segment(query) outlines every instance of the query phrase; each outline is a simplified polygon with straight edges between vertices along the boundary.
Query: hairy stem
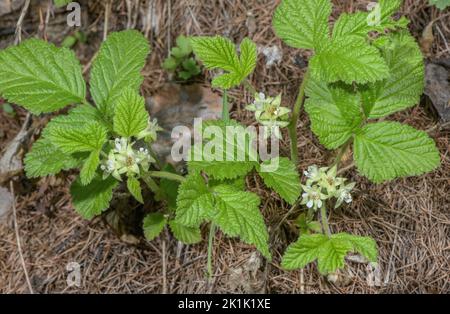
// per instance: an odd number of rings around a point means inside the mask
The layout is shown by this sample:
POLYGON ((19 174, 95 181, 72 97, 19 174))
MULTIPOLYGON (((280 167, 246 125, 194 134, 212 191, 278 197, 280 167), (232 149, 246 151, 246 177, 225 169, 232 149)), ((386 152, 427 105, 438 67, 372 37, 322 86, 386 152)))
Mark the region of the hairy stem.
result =
POLYGON ((161 171, 149 171, 148 174, 150 177, 161 178, 170 180, 174 181, 183 182, 186 180, 184 177, 173 173, 161 171))
POLYGON ((149 188, 153 193, 157 193, 159 190, 159 188, 155 181, 147 174, 148 175, 142 175, 141 177, 142 179, 149 188))
POLYGON ((212 221, 210 228, 208 243, 207 263, 207 266, 208 276, 210 280, 212 277, 213 272, 212 269, 212 254, 213 242, 215 234, 215 229, 216 227, 214 223, 212 221))
POLYGON ((224 90, 223 95, 223 101, 222 116, 222 120, 225 121, 229 121, 229 113, 228 98, 228 94, 227 90, 224 90))
POLYGON ((326 209, 326 207, 324 203, 323 206, 321 208, 321 214, 320 212, 321 218, 322 226, 324 230, 324 231, 328 237, 330 237, 332 233, 331 234, 331 230, 329 226, 327 214, 326 209))
POLYGON ((300 86, 297 98, 294 107, 290 124, 288 127, 289 134, 291 146, 291 160, 296 164, 298 164, 298 152, 297 143, 298 139, 297 132, 297 126, 298 120, 305 97, 305 90, 306 86, 309 76, 309 71, 308 69, 303 78, 303 80, 300 86))
POLYGON ((341 164, 342 159, 345 155, 350 147, 351 144, 353 139, 349 139, 339 150, 338 155, 337 155, 335 160, 332 166, 332 167, 335 166, 339 167, 340 162, 341 164))
POLYGON ((245 80, 243 84, 244 84, 245 89, 247 89, 247 91, 251 93, 252 97, 253 96, 258 92, 256 90, 251 83, 247 80, 245 80))

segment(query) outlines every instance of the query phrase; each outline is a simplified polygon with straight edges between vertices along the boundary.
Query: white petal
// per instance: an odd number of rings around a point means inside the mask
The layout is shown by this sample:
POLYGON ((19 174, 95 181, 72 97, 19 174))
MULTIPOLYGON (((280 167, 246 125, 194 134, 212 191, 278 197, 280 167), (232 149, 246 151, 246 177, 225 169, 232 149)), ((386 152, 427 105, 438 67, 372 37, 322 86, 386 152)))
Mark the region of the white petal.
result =
POLYGON ((312 200, 308 201, 309 202, 305 205, 309 208, 311 208, 315 205, 314 204, 313 200, 312 200))

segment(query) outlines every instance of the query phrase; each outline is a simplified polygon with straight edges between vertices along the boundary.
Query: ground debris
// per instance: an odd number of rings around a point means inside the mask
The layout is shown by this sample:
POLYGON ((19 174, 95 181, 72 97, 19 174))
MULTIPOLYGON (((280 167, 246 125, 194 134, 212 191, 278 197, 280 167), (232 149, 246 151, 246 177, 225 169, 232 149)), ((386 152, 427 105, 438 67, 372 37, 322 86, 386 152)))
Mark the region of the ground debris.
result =
POLYGON ((436 63, 429 63, 426 67, 426 85, 425 94, 428 96, 437 112, 442 122, 446 123, 450 121, 450 88, 449 79, 450 73, 448 68, 436 63))

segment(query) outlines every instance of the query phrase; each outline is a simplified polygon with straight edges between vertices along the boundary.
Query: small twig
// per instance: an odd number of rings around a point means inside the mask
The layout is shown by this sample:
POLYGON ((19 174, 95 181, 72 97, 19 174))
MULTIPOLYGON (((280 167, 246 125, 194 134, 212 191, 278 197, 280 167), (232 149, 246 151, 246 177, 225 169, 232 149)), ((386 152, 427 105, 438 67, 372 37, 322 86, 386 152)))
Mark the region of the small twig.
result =
POLYGON ((14 42, 16 46, 17 45, 22 41, 21 34, 22 36, 22 27, 24 19, 28 10, 30 4, 30 0, 26 0, 23 7, 17 23, 16 26, 15 34, 15 38, 14 42))
POLYGON ((105 5, 105 13, 104 24, 103 37, 103 41, 105 41, 107 37, 108 33, 109 25, 109 19, 111 10, 111 6, 112 6, 111 0, 108 0, 105 5))
POLYGON ((20 238, 19 229, 17 219, 16 207, 15 202, 15 194, 14 190, 13 183, 14 182, 10 181, 10 189, 13 199, 12 208, 13 206, 13 211, 14 225, 17 244, 19 255, 24 272, 26 280, 29 290, 30 294, 34 294, 34 293, 28 273, 23 255, 22 250, 20 238))

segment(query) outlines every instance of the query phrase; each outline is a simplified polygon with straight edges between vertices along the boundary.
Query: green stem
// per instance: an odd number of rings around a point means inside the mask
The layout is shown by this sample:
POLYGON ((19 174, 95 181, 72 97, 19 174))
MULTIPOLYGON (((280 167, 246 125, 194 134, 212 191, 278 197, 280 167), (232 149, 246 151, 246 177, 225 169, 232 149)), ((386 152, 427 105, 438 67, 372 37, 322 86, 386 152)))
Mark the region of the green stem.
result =
POLYGON ((210 280, 212 277, 213 272, 212 269, 212 254, 213 242, 215 234, 215 226, 214 222, 211 222, 209 237, 208 241, 207 266, 208 276, 210 280))
POLYGON ((142 179, 147 185, 153 193, 158 193, 159 189, 159 188, 155 181, 147 174, 148 175, 145 175, 141 176, 142 179))
POLYGON ((324 231, 328 237, 331 237, 331 230, 328 221, 326 209, 326 207, 324 203, 321 208, 321 216, 322 226, 324 230, 324 231))
POLYGON ((349 139, 339 150, 338 155, 337 155, 335 160, 332 166, 332 167, 337 166, 339 167, 340 162, 347 152, 353 139, 349 139))
POLYGON ((306 86, 309 76, 309 69, 305 74, 302 82, 300 86, 297 98, 294 107, 290 124, 288 127, 289 134, 291 145, 291 158, 294 163, 298 165, 298 150, 297 143, 298 139, 297 132, 297 126, 298 120, 305 97, 305 92, 306 86))
POLYGON ((149 171, 148 174, 150 177, 161 178, 170 180, 174 181, 183 182, 186 180, 184 177, 177 174, 172 173, 168 172, 160 171, 149 171))
POLYGON ((161 161, 158 157, 157 155, 152 148, 150 144, 149 143, 148 147, 151 157, 155 160, 157 165, 159 169, 163 169, 163 165, 161 161))
POLYGON ((228 94, 227 90, 224 90, 223 95, 223 101, 222 116, 222 120, 225 121, 229 121, 229 115, 228 98, 228 94))

